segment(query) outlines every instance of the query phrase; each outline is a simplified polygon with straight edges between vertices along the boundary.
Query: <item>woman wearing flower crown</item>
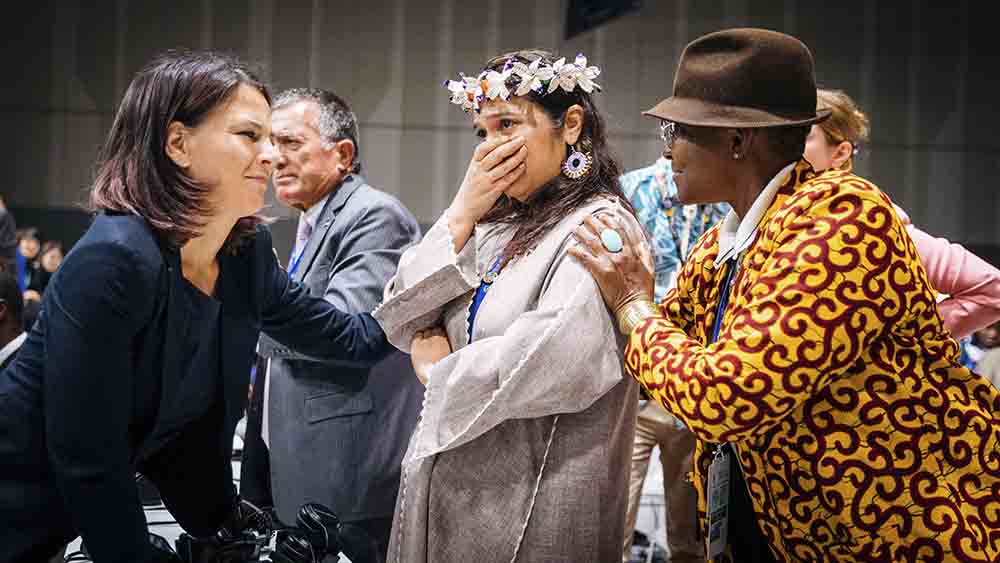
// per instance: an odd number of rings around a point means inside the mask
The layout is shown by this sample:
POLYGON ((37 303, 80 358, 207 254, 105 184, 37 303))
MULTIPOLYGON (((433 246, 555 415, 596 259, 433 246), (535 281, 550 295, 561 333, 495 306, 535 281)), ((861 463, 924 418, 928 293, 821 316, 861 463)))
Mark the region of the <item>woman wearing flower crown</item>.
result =
POLYGON ((469 111, 479 142, 456 198, 421 242, 402 257, 397 274, 386 289, 386 301, 374 314, 395 346, 411 353, 417 373, 427 384, 424 409, 405 459, 388 561, 409 563, 611 561, 620 556, 637 389, 622 377, 620 340, 592 276, 567 251, 572 231, 587 216, 606 213, 634 223, 619 187, 620 168, 607 147, 604 122, 592 99, 598 70, 580 56, 570 63, 543 51, 521 51, 493 58, 479 76, 446 83, 454 102, 469 111))

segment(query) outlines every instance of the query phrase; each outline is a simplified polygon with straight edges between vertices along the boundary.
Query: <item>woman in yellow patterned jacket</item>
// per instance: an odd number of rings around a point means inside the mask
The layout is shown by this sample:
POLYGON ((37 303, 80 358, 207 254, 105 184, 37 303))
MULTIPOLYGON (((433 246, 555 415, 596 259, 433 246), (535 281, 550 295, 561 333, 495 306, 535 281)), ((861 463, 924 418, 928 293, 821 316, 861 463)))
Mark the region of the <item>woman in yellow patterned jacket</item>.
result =
POLYGON ((680 196, 684 203, 729 202, 734 212, 699 240, 662 306, 652 304, 653 268, 641 233, 608 217, 588 218, 576 233, 580 243, 572 252, 592 271, 629 341, 625 354, 626 370, 699 437, 693 477, 708 557, 741 561, 998 561, 1000 550, 1000 397, 990 382, 960 366, 958 345, 943 326, 932 291, 912 242, 887 197, 873 184, 848 172, 833 170, 817 175, 801 156, 807 129, 827 116, 816 112, 813 60, 806 46, 790 36, 762 30, 740 29, 713 33, 691 42, 682 54, 671 96, 646 113, 660 119, 680 196))

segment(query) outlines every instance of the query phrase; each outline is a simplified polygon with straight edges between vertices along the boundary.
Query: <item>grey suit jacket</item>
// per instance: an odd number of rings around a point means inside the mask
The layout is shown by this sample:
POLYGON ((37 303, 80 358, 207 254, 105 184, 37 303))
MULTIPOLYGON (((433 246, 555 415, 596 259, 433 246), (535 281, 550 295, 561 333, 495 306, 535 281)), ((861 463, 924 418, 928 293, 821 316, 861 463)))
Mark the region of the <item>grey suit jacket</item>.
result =
MULTIPOLYGON (((260 354, 270 359, 268 410, 271 478, 275 506, 282 521, 293 524, 298 508, 305 502, 323 502, 346 521, 392 516, 399 483, 401 461, 422 405, 423 389, 413 373, 408 355, 397 351, 370 370, 342 364, 315 362, 262 336, 260 354)), ((381 300, 384 287, 394 273, 403 250, 420 240, 419 224, 408 210, 395 198, 371 187, 358 175, 349 175, 327 201, 293 278, 346 312, 372 311, 381 300)))

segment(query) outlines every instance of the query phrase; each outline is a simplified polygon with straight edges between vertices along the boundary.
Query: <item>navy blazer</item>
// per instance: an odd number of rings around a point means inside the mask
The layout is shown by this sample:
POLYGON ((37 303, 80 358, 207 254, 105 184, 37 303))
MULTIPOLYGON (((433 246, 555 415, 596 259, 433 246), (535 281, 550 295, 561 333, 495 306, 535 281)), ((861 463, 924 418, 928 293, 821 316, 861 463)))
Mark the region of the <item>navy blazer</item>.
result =
POLYGON ((277 263, 268 229, 261 227, 251 241, 234 254, 220 256, 219 295, 221 299, 219 377, 187 378, 180 368, 190 345, 187 332, 188 312, 178 294, 182 281, 179 254, 162 243, 142 218, 129 215, 98 215, 89 230, 68 254, 45 295, 37 321, 12 366, 0 373, 0 562, 43 559, 79 534, 97 563, 145 561, 149 555, 145 518, 134 481, 135 472, 144 473, 157 485, 166 506, 185 530, 197 536, 213 533, 234 506, 236 494, 230 464, 233 433, 245 407, 251 362, 259 332, 320 361, 340 360, 370 366, 391 350, 378 324, 367 314, 348 315, 289 279, 277 263), (217 397, 207 414, 189 412, 190 398, 206 391, 217 397), (198 380, 215 385, 214 389, 198 389, 198 380))

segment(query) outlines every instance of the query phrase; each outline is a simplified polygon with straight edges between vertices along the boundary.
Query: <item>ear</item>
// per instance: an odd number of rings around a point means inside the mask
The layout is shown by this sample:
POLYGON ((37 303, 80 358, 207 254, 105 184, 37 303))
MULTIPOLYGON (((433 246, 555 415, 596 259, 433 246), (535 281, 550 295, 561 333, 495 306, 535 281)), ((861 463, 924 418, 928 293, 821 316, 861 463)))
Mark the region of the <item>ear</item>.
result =
POLYGON ((853 157, 854 147, 849 141, 843 141, 838 144, 831 159, 831 164, 833 168, 840 169, 853 157))
POLYGON ((750 129, 727 129, 725 132, 725 138, 728 156, 734 160, 744 159, 748 155, 756 137, 754 130, 750 129))
POLYGON ((579 104, 574 104, 567 109, 563 117, 562 130, 562 137, 564 143, 571 146, 577 144, 585 122, 585 116, 583 108, 579 104))
POLYGON ((190 168, 191 162, 189 136, 188 128, 183 124, 177 121, 172 121, 168 127, 165 151, 168 157, 179 167, 183 169, 190 168))
POLYGON ((339 163, 338 165, 339 172, 344 173, 350 172, 356 155, 356 147, 353 141, 349 139, 343 139, 336 142, 334 148, 338 156, 339 163))

